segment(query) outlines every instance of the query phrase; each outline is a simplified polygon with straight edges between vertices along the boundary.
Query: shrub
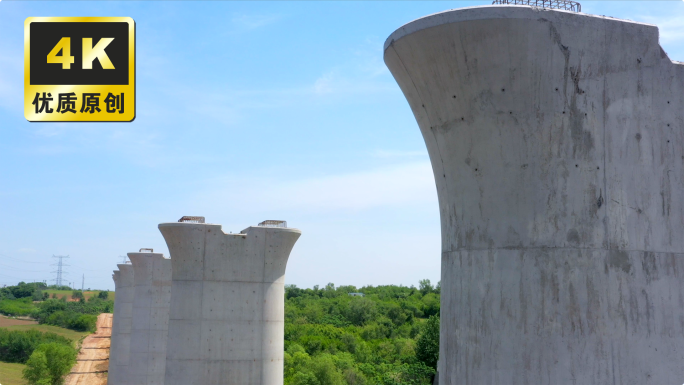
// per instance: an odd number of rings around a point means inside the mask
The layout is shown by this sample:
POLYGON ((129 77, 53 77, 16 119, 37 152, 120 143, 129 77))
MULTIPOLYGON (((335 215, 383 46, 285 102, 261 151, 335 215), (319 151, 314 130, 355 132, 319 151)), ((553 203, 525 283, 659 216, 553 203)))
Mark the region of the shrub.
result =
POLYGON ((56 343, 71 346, 71 340, 50 332, 43 333, 34 329, 23 331, 11 331, 6 329, 0 328, 0 361, 12 363, 25 363, 38 346, 45 343, 56 343))
POLYGON ((39 290, 37 290, 33 292, 32 296, 31 296, 33 301, 42 301, 44 297, 43 294, 43 292, 39 290))
POLYGON ((10 316, 26 316, 31 314, 35 310, 35 306, 32 302, 30 297, 26 297, 21 299, 8 299, 0 300, 0 314, 4 314, 10 316))
POLYGON ((103 300, 107 300, 109 296, 109 292, 107 291, 100 291, 97 297, 103 300))
POLYGON ((88 314, 82 314, 70 320, 69 327, 71 329, 79 331, 87 331, 94 332, 96 329, 97 316, 88 314))
POLYGON ((87 302, 83 301, 75 302, 66 302, 59 300, 50 299, 41 303, 38 308, 34 313, 34 317, 42 324, 46 324, 58 326, 80 331, 95 331, 96 327, 97 317, 100 313, 108 313, 113 311, 113 301, 104 301, 98 298, 92 298, 87 302))
POLYGON ((77 351, 72 347, 56 343, 41 344, 33 353, 28 361, 23 373, 24 378, 32 385, 59 385, 63 384, 65 376, 70 372, 71 368, 76 362, 77 351))

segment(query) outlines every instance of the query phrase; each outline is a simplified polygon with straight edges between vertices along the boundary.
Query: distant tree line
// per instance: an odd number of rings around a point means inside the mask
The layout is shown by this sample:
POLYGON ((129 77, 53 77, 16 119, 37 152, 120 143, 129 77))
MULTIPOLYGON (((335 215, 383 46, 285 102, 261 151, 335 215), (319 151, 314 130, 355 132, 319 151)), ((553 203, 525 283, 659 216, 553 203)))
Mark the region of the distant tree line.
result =
POLYGON ((0 289, 0 314, 12 316, 29 316, 35 319, 40 323, 63 327, 79 331, 95 331, 97 316, 101 313, 113 313, 113 301, 108 300, 109 294, 106 290, 86 300, 81 290, 74 290, 71 294, 72 299, 77 299, 77 302, 68 302, 65 294, 59 299, 53 293, 53 298, 49 298, 49 294, 43 290, 54 289, 41 282, 31 283, 20 282, 19 284, 0 289))
POLYGON ((48 298, 48 294, 43 292, 49 288, 44 282, 35 282, 29 283, 21 282, 14 286, 9 286, 4 288, 0 288, 0 300, 6 299, 15 300, 13 299, 29 298, 35 301, 41 301, 48 298))

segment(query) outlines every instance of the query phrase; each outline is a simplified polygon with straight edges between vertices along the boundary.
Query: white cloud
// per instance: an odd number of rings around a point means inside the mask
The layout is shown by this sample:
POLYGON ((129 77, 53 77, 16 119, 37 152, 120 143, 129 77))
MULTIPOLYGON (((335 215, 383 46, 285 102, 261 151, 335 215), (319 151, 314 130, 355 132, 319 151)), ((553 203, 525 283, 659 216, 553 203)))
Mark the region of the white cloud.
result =
POLYGON ((661 43, 666 44, 682 41, 684 41, 684 6, 679 14, 658 16, 650 15, 644 15, 641 17, 645 22, 656 25, 659 29, 661 43))
POLYGON ((244 14, 234 16, 231 20, 233 24, 243 29, 247 30, 251 30, 266 26, 274 23, 282 17, 278 15, 250 15, 244 14))
POLYGON ((426 150, 424 151, 407 151, 385 150, 379 149, 372 152, 371 155, 376 158, 385 159, 408 158, 422 157, 426 157, 428 155, 426 150))
POLYGON ((338 75, 336 70, 331 70, 320 77, 314 82, 313 89, 316 94, 325 94, 333 92, 333 90, 341 88, 344 84, 344 80, 338 75))
POLYGON ((312 89, 316 95, 330 94, 364 94, 373 92, 396 91, 395 82, 389 77, 389 72, 382 59, 382 41, 376 38, 368 37, 349 53, 348 59, 325 72, 315 80, 312 89))
POLYGON ((330 94, 343 94, 347 96, 364 95, 372 93, 395 92, 395 85, 387 81, 373 79, 374 76, 369 77, 359 73, 351 69, 340 66, 326 72, 315 80, 311 89, 312 93, 318 96, 330 94))
POLYGON ((372 77, 375 77, 389 74, 389 71, 383 60, 383 49, 384 40, 379 39, 376 37, 368 37, 358 48, 354 53, 354 54, 358 61, 358 67, 360 71, 372 77))
POLYGON ((436 205, 437 201, 433 175, 430 163, 426 161, 403 164, 351 173, 333 175, 289 181, 281 181, 231 178, 213 181, 199 197, 193 197, 193 202, 207 202, 207 209, 217 209, 216 205, 224 204, 226 209, 237 210, 245 208, 267 212, 278 212, 290 210, 314 212, 325 212, 343 210, 364 210, 380 207, 402 207, 419 204, 436 205))

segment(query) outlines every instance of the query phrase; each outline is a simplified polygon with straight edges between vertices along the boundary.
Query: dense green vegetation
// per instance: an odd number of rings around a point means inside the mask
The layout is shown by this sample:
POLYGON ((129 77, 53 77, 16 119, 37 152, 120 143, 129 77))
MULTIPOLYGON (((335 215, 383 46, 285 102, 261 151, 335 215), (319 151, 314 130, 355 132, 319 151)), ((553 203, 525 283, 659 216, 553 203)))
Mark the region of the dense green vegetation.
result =
POLYGON ((30 297, 27 297, 19 299, 4 299, 0 300, 0 314, 17 317, 24 316, 29 316, 36 308, 32 301, 30 297))
POLYGON ((368 385, 430 384, 435 374, 439 340, 439 315, 440 301, 439 284, 435 289, 428 280, 422 280, 419 287, 386 286, 357 288, 352 286, 336 287, 330 283, 325 288, 301 289, 294 286, 286 286, 285 315, 285 385, 368 385), (349 293, 363 293, 364 296, 350 296, 349 293))
MULTIPOLYGON (((84 332, 95 331, 98 314, 113 311, 113 301, 108 300, 109 292, 90 293, 87 297, 80 291, 72 291, 67 287, 48 286, 43 283, 21 283, 0 289, 0 314, 12 316, 30 316, 43 325, 17 325, 6 328, 0 328, 0 359, 3 363, 3 368, 9 367, 16 370, 10 363, 24 364, 22 377, 31 385, 60 385, 76 361, 77 352, 74 346, 74 340, 54 333, 38 331, 34 328, 56 330, 77 335, 78 333, 61 329, 56 326, 84 332), (67 295, 62 294, 58 300, 56 293, 63 293, 66 288, 71 294, 72 299, 79 299, 75 302, 67 302, 67 295), (28 326, 30 330, 15 330, 28 326), (54 299, 49 299, 51 293, 54 299)), ((18 384, 19 378, 18 373, 14 373, 11 380, 18 384)))
POLYGON ((11 331, 0 327, 0 361, 11 363, 26 363, 31 355, 40 344, 55 343, 65 345, 73 349, 71 340, 53 333, 43 333, 37 330, 17 331, 11 331))
MULTIPOLYGON (((436 372, 439 349, 440 286, 433 287, 429 280, 421 280, 418 288, 389 285, 374 287, 335 286, 329 283, 325 288, 302 289, 291 285, 286 287, 285 312, 285 385, 430 385, 436 372), (362 293, 353 296, 349 293, 362 293)), ((77 302, 67 302, 65 297, 48 299, 35 304, 32 300, 38 287, 31 290, 9 290, 10 296, 0 296, 0 314, 29 315, 43 324, 55 325, 75 330, 90 331, 95 330, 96 316, 102 312, 113 312, 113 304, 105 291, 86 300, 79 291, 70 294, 77 302)), ((41 352, 36 352, 25 372, 26 378, 36 384, 59 384, 58 369, 50 369, 50 357, 59 357, 55 362, 67 362, 69 354, 41 352), (43 383, 31 379, 40 378, 43 383), (49 373, 50 381, 45 380, 49 373)))
POLYGON ((108 301, 100 299, 96 297, 92 297, 87 301, 83 300, 76 302, 67 302, 63 300, 51 299, 41 302, 31 314, 32 317, 42 324, 54 325, 79 331, 89 331, 94 332, 96 328, 97 315, 101 313, 109 313, 113 311, 113 301, 108 301))

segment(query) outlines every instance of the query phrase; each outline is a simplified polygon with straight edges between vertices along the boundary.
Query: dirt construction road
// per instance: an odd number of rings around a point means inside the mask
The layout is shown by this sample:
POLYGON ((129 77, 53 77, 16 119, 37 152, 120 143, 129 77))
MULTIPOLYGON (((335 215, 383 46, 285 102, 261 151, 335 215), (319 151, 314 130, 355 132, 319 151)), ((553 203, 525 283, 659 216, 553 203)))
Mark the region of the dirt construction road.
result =
POLYGON ((96 333, 90 335, 85 338, 78 356, 76 365, 72 368, 71 373, 66 377, 65 385, 107 385, 107 373, 109 361, 109 351, 111 338, 112 314, 104 313, 98 316, 97 327, 96 333))

